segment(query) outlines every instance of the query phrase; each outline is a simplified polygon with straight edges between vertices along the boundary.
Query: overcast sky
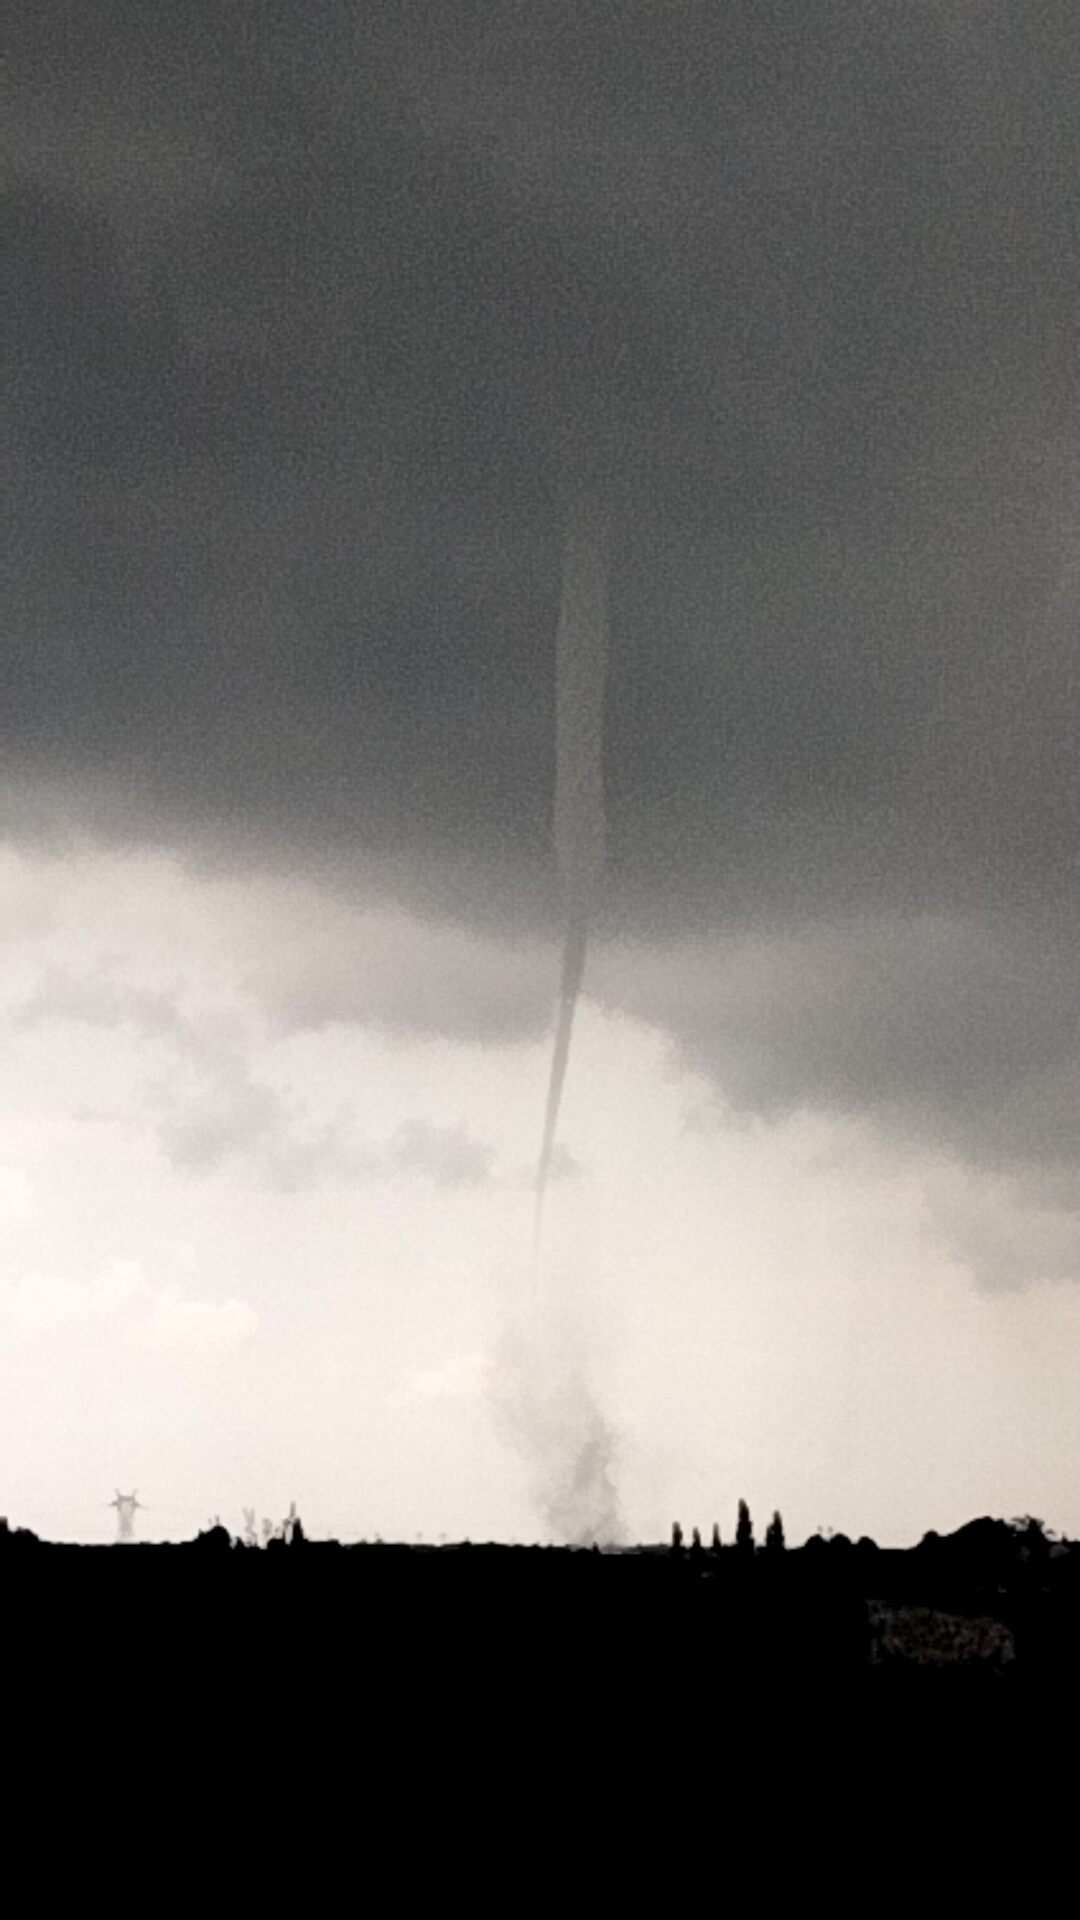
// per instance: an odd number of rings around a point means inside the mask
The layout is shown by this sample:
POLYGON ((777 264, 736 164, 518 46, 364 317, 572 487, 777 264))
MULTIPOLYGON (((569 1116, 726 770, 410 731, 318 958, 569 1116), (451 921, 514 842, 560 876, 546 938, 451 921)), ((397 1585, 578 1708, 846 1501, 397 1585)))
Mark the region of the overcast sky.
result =
POLYGON ((642 5, 545 0, 392 5, 15 1, 7 120, 13 557, 3 654, 0 1056, 0 1511, 59 1537, 108 1538, 114 1487, 138 1486, 146 1538, 297 1504, 314 1532, 553 1538, 579 1528, 565 1493, 583 1449, 600 1449, 611 1513, 634 1538, 780 1508, 795 1539, 823 1524, 900 1543, 988 1511, 1080 1531, 1077 966, 1080 48, 1074 0, 642 5), (552 833, 554 672, 567 462, 591 473, 607 504, 609 649, 604 748, 608 867, 575 1030, 543 1256, 533 1264, 530 1212, 560 964, 552 833))

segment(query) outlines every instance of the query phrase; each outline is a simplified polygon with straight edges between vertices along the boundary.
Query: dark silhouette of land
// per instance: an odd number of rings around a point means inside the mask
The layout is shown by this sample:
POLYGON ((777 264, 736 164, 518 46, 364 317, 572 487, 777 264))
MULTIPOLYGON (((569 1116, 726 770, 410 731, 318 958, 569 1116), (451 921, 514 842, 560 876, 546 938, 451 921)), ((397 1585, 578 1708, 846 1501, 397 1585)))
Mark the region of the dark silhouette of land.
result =
POLYGON ((793 1694, 834 1689, 866 1699, 1025 1698, 1053 1707, 1076 1689, 1080 1543, 1052 1540, 1038 1521, 974 1520, 948 1537, 930 1533, 911 1550, 881 1549, 872 1540, 818 1535, 796 1550, 785 1546, 782 1519, 774 1513, 762 1547, 755 1544, 749 1512, 741 1501, 734 1545, 723 1545, 716 1526, 707 1549, 695 1527, 688 1547, 677 1523, 669 1545, 611 1550, 464 1543, 440 1547, 309 1540, 296 1512, 260 1545, 234 1537, 219 1522, 178 1546, 123 1541, 100 1547, 57 1545, 0 1521, 0 1578, 8 1611, 38 1620, 76 1608, 81 1621, 102 1621, 184 1618, 189 1639, 210 1610, 220 1625, 276 1637, 287 1616, 291 1641, 315 1661, 339 1642, 340 1673, 369 1655, 372 1642, 419 1650, 449 1636, 482 1658, 482 1622, 514 1628, 523 1646, 542 1649, 567 1672, 589 1662, 632 1695, 639 1684, 668 1686, 676 1670, 722 1678, 724 1687, 793 1694))

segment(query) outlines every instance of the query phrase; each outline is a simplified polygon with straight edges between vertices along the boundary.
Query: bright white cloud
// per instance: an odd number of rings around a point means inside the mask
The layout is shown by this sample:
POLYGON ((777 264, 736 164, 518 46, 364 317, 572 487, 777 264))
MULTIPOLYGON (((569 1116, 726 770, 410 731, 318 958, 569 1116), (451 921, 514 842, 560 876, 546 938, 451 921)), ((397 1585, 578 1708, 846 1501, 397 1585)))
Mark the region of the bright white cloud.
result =
POLYGON ((156 1350, 179 1348, 194 1350, 233 1346, 248 1339, 258 1327, 258 1317, 250 1306, 233 1298, 220 1302, 181 1299, 177 1289, 170 1287, 153 1297, 146 1316, 135 1323, 130 1337, 137 1345, 156 1350))
POLYGON ((6 1287, 9 1318, 22 1334, 39 1337, 60 1334, 92 1324, 103 1324, 129 1345, 159 1350, 182 1348, 197 1350, 233 1345, 254 1333, 259 1317, 248 1305, 234 1298, 219 1302, 182 1298, 178 1286, 155 1287, 147 1281, 137 1261, 117 1261, 100 1275, 82 1279, 54 1272, 24 1273, 6 1287))
POLYGON ((68 1279, 56 1274, 22 1275, 8 1291, 8 1308, 12 1319, 21 1331, 32 1334, 51 1333, 63 1327, 84 1322, 94 1315, 94 1301, 91 1287, 88 1283, 68 1279))
POLYGON ((16 1166, 0 1165, 0 1222, 31 1219, 36 1211, 36 1201, 32 1183, 24 1170, 16 1166))
POLYGON ((467 1400, 478 1399, 483 1393, 490 1369, 490 1360, 481 1352, 451 1357, 439 1368, 417 1371, 412 1374, 407 1391, 412 1396, 422 1400, 463 1399, 467 1400))

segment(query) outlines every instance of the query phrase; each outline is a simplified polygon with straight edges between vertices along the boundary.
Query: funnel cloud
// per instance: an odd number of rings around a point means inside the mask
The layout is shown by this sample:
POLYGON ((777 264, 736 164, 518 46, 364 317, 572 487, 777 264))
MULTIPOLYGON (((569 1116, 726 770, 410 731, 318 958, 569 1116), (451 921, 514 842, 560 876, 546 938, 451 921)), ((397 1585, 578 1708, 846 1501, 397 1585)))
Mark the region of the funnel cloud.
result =
POLYGON ((569 1055, 574 1013, 584 973, 590 919, 595 907, 604 866, 605 836, 602 752, 603 701, 606 664, 606 580, 601 527, 596 499, 587 497, 575 503, 568 529, 556 650, 556 763, 554 831, 560 905, 566 923, 559 1007, 536 1188, 536 1228, 539 1233, 569 1055))

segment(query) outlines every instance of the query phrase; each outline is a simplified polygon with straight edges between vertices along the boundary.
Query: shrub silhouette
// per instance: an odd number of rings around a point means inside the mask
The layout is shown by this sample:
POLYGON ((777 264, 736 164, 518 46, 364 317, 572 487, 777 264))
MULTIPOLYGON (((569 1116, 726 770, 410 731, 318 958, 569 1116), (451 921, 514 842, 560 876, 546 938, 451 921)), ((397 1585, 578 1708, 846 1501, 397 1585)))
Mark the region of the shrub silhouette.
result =
POLYGON ((222 1550, 232 1550, 232 1538, 228 1531, 218 1520, 217 1521, 204 1531, 199 1532, 195 1544, 199 1549, 222 1550))

